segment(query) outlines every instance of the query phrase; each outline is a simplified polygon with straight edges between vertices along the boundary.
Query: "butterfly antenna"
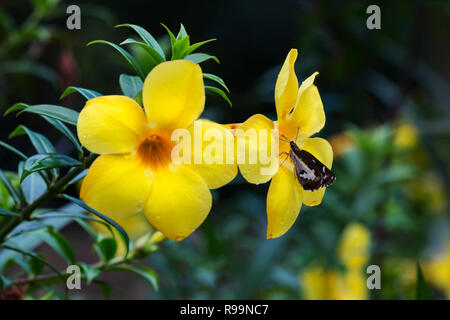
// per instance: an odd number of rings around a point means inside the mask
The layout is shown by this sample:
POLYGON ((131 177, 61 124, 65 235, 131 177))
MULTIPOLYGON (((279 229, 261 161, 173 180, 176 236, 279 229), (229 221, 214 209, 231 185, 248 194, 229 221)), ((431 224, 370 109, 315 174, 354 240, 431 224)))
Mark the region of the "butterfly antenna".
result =
POLYGON ((298 126, 295 140, 296 143, 297 141, 297 140, 300 126, 299 128, 298 126))
POLYGON ((290 142, 289 139, 286 139, 288 138, 283 135, 280 136, 284 139, 279 139, 283 142, 289 143, 290 142))

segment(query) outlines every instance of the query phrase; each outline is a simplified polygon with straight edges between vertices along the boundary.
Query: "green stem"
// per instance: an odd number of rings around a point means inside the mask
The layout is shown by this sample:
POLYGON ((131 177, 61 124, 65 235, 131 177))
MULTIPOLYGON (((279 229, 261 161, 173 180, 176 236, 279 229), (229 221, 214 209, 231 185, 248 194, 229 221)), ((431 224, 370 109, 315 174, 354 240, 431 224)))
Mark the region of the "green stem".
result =
POLYGON ((30 216, 34 211, 56 195, 62 192, 70 181, 80 173, 92 163, 96 157, 96 155, 92 154, 83 162, 85 163, 81 166, 76 168, 68 173, 62 178, 54 184, 49 187, 46 192, 26 207, 21 211, 21 217, 13 217, 4 224, 0 230, 0 244, 6 241, 7 235, 24 220, 29 220, 30 216))

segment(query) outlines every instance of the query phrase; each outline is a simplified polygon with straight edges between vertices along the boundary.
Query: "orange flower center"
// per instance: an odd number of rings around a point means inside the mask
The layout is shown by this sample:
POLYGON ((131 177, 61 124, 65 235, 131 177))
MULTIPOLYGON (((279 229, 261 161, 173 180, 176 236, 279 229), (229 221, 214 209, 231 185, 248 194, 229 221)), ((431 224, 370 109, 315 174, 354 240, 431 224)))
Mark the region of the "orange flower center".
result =
POLYGON ((173 146, 172 141, 164 136, 157 134, 151 133, 141 142, 137 150, 137 153, 143 162, 147 165, 153 168, 168 165, 171 160, 171 153, 173 146))

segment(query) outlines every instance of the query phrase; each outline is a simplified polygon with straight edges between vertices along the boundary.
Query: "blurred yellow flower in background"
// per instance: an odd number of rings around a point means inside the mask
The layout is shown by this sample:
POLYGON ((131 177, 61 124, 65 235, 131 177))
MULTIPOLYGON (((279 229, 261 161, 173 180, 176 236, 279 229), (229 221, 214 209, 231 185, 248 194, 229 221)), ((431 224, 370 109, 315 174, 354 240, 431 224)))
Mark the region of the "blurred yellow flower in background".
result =
POLYGON ((409 148, 413 147, 417 144, 418 138, 418 132, 416 128, 410 124, 402 123, 395 128, 394 135, 394 144, 398 146, 399 147, 409 148))
POLYGON ((448 243, 445 249, 437 255, 430 261, 423 264, 423 268, 426 275, 426 280, 428 281, 446 294, 446 298, 450 300, 450 243, 448 243))
POLYGON ((355 142, 352 136, 347 132, 343 132, 334 135, 329 138, 329 141, 332 147, 333 151, 335 157, 338 157, 344 154, 350 150, 355 147, 355 142))
MULTIPOLYGON (((299 88, 294 66, 297 56, 297 49, 291 49, 287 56, 278 76, 275 87, 275 102, 278 121, 274 122, 261 114, 253 115, 241 125, 237 135, 238 145, 245 145, 245 154, 264 154, 269 155, 274 153, 273 145, 279 146, 279 154, 289 153, 291 147, 283 139, 295 141, 299 148, 309 152, 327 167, 331 169, 333 158, 333 151, 331 145, 324 139, 311 136, 320 131, 325 126, 325 115, 321 98, 317 88, 313 83, 318 73, 316 72, 302 82, 299 88), (260 133, 264 132, 269 141, 258 140, 256 147, 248 142, 246 134, 250 129, 260 133), (279 131, 278 135, 273 133, 279 131)), ((326 187, 313 191, 303 190, 294 172, 293 164, 289 158, 281 157, 275 167, 270 163, 265 163, 259 158, 255 164, 247 163, 239 164, 240 172, 248 182, 256 184, 265 183, 272 179, 267 196, 267 216, 268 220, 267 233, 267 239, 279 237, 288 231, 295 221, 300 211, 302 203, 309 206, 315 206, 321 203, 326 187)))
POLYGON ((370 233, 365 226, 359 223, 350 223, 344 230, 340 238, 337 248, 337 255, 340 262, 344 265, 345 269, 341 271, 327 268, 317 262, 313 262, 302 271, 299 276, 302 293, 305 299, 316 300, 363 300, 368 299, 369 295, 366 283, 367 277, 365 273, 365 267, 369 259, 370 239, 370 233))
POLYGON ((186 60, 176 60, 159 64, 150 72, 145 80, 142 92, 145 113, 135 100, 124 96, 103 96, 94 98, 88 101, 79 116, 77 127, 79 141, 91 152, 101 154, 92 165, 82 184, 80 196, 88 205, 116 220, 121 220, 143 212, 151 224, 171 240, 180 241, 187 237, 205 220, 212 206, 212 197, 209 189, 217 188, 230 182, 237 173, 237 166, 233 164, 176 164, 172 161, 171 154, 175 145, 171 139, 173 131, 181 128, 193 131, 194 122, 201 122, 208 126, 224 131, 223 127, 210 121, 197 120, 203 111, 205 102, 205 91, 201 66, 186 60))

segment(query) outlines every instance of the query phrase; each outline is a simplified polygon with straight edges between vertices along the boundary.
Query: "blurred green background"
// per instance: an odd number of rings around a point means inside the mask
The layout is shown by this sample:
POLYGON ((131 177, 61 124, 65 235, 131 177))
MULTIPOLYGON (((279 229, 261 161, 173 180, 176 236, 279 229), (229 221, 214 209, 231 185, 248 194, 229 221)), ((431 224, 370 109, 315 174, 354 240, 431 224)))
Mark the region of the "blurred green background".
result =
MULTIPOLYGON (((203 67, 224 79, 231 91, 232 109, 223 100, 208 96, 204 117, 222 123, 242 122, 255 113, 262 113, 275 120, 273 95, 276 77, 290 48, 300 49, 296 69, 300 82, 315 71, 320 73, 316 81, 324 103, 327 124, 320 134, 332 143, 335 154, 334 170, 338 180, 326 192, 323 203, 317 207, 302 207, 298 220, 285 236, 274 240, 265 240, 266 226, 265 199, 269 185, 249 185, 239 176, 230 184, 213 192, 214 200, 213 208, 205 223, 185 241, 177 243, 168 240, 144 262, 156 270, 160 278, 160 290, 156 292, 136 275, 118 273, 105 275, 114 287, 112 298, 129 299, 267 299, 416 299, 416 264, 420 262, 432 299, 450 299, 450 220, 448 202, 450 151, 449 29, 450 1, 376 1, 381 9, 381 30, 368 30, 366 9, 372 1, 287 1, 259 0, 237 1, 111 1, 3 0, 0 5, 0 113, 16 102, 62 104, 78 110, 83 106, 82 98, 71 96, 60 102, 58 98, 67 86, 78 86, 109 94, 120 94, 118 79, 121 72, 129 72, 117 52, 104 46, 85 47, 90 40, 104 39, 118 43, 126 39, 132 30, 113 29, 115 24, 132 23, 142 26, 162 41, 169 41, 161 22, 176 31, 182 22, 194 41, 217 38, 203 50, 218 57, 221 63, 206 62, 203 67), (75 3, 81 7, 81 30, 67 30, 66 25, 66 7, 75 3), (368 290, 366 286, 366 267, 373 264, 381 266, 381 290, 368 290)), ((11 116, 1 121, 0 138, 3 142, 19 122, 38 132, 54 132, 45 122, 25 114, 17 118, 11 116)), ((71 224, 63 230, 79 255, 90 261, 89 239, 79 226, 71 224)), ((60 153, 72 153, 71 145, 55 133, 48 135, 60 153)), ((0 149, 1 168, 15 170, 17 161, 0 149)), ((103 298, 99 289, 91 285, 78 293, 80 298, 103 298)), ((26 153, 33 151, 25 137, 17 137, 14 145, 26 153)), ((50 260, 64 265, 43 245, 40 249, 50 260)))

